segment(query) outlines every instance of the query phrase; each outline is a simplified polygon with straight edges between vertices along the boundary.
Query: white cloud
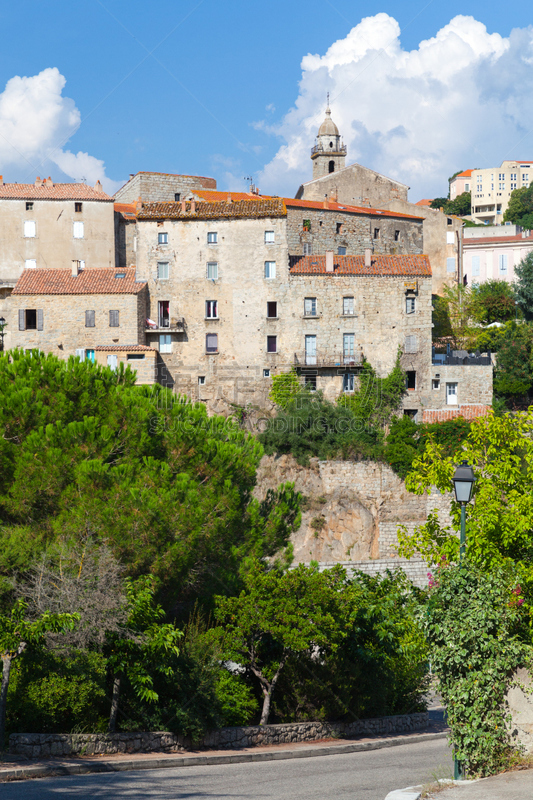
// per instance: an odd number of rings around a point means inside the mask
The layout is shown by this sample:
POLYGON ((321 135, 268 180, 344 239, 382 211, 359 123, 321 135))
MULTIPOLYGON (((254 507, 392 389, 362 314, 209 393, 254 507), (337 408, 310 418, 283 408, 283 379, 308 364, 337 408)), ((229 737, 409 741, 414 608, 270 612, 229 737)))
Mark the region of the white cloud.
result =
POLYGON ((75 180, 85 177, 92 185, 99 179, 107 191, 114 192, 122 183, 109 180, 105 174, 104 162, 82 152, 75 154, 62 149, 67 141, 76 133, 81 121, 81 115, 73 100, 62 95, 66 80, 57 68, 47 68, 37 75, 29 77, 15 76, 8 81, 4 90, 0 95, 0 161, 3 171, 13 170, 21 180, 33 181, 37 174, 43 175, 56 166, 67 176, 75 180))
POLYGON ((402 49, 398 22, 384 12, 364 19, 341 40, 334 42, 323 56, 307 54, 303 59, 299 94, 293 107, 277 127, 263 123, 259 127, 283 138, 285 142, 270 163, 265 166, 258 180, 261 191, 293 194, 300 183, 311 178, 310 148, 324 115, 326 91, 330 91, 332 114, 348 147, 348 163, 357 162, 411 185, 410 199, 443 195, 447 190, 447 178, 458 169, 498 166, 504 158, 533 158, 533 105, 530 100, 533 90, 533 28, 515 29, 506 39, 497 33, 489 33, 483 24, 468 16, 456 16, 432 38, 422 41, 413 52, 402 49))

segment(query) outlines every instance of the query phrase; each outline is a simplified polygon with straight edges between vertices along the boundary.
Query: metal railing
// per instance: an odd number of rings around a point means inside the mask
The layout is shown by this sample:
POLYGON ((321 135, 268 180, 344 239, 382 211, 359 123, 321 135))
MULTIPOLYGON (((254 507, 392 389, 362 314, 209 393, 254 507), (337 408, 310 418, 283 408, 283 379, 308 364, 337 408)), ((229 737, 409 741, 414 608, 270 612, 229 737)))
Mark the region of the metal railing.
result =
POLYGON ((312 354, 304 352, 294 353, 294 365, 304 367, 349 369, 351 367, 358 367, 362 365, 363 361, 363 352, 359 351, 353 354, 345 354, 342 352, 331 352, 327 353, 319 352, 312 354))
POLYGON ((320 144, 319 144, 312 147, 311 154, 313 155, 319 153, 329 153, 332 155, 337 155, 339 154, 346 155, 347 149, 346 145, 342 145, 335 149, 331 149, 325 148, 320 144))

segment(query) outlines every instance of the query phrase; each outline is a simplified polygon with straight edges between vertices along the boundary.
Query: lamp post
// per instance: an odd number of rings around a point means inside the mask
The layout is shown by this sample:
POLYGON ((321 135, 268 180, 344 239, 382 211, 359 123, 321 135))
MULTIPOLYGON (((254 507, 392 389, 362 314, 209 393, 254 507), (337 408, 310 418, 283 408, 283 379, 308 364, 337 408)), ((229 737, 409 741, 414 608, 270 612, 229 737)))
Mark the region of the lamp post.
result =
POLYGON ((0 351, 4 351, 4 330, 7 324, 6 319, 2 316, 0 316, 0 351))
POLYGON ((455 494, 457 502, 461 504, 461 521, 460 544, 460 563, 463 559, 465 554, 466 534, 466 504, 471 500, 475 476, 472 468, 465 459, 456 469, 453 478, 455 494))

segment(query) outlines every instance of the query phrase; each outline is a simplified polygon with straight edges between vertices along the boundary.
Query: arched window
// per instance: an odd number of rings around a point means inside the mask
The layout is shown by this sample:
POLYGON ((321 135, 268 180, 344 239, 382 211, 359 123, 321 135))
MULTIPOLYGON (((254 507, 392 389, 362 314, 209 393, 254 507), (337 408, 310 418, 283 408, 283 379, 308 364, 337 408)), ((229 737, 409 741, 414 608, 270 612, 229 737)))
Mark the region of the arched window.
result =
POLYGON ((329 160, 329 173, 333 173, 335 169, 335 163, 332 159, 330 162, 329 160))
POLYGON ((333 142, 330 142, 330 148, 333 148, 333 142))

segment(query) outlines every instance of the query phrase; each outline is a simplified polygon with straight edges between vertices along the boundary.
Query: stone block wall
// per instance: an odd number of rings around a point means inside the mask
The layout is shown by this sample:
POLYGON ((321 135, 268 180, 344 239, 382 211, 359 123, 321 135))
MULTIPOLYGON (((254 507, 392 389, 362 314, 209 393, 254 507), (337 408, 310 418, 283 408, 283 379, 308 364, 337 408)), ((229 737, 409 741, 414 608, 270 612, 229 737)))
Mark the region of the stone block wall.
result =
MULTIPOLYGON (((421 712, 373 719, 359 720, 349 723, 332 723, 312 722, 288 724, 226 728, 214 731, 206 735, 200 745, 201 749, 240 749, 256 746, 275 745, 318 740, 332 737, 351 738, 413 732, 425 728, 428 724, 428 712, 421 712)), ((166 732, 134 732, 111 734, 11 734, 9 740, 9 752, 14 755, 21 755, 30 758, 44 758, 52 756, 107 755, 120 753, 177 752, 184 750, 192 744, 182 737, 166 732)))
POLYGON ((323 201, 325 194, 332 200, 349 205, 357 206, 365 202, 376 208, 386 208, 389 201, 394 198, 407 201, 409 187, 361 165, 357 164, 352 164, 343 169, 306 183, 302 186, 297 196, 307 200, 323 201))
POLYGON ((196 189, 217 189, 216 179, 207 177, 151 172, 140 172, 135 175, 116 193, 114 198, 116 202, 131 203, 141 198, 144 203, 155 202, 174 202, 176 193, 182 194, 180 199, 186 199, 196 189))

